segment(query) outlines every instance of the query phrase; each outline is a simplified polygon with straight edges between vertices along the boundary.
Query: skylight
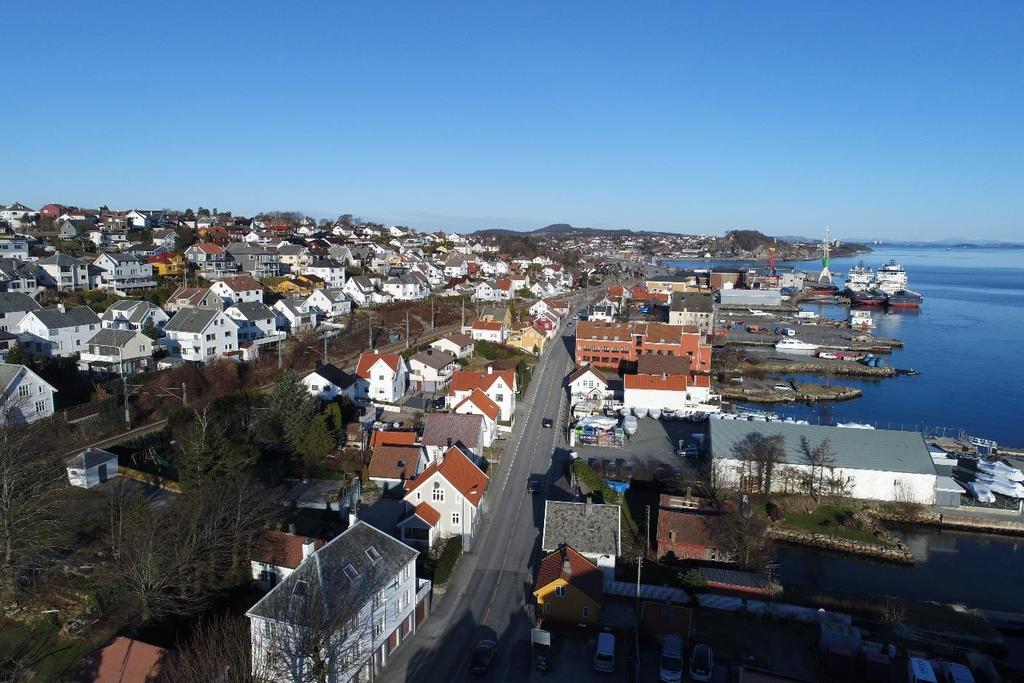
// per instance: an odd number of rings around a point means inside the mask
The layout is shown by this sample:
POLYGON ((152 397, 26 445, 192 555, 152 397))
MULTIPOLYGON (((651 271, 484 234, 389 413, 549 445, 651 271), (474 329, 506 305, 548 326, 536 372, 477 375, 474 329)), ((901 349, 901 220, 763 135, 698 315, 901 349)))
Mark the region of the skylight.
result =
POLYGON ((375 563, 381 559, 381 555, 377 549, 373 546, 369 546, 365 551, 366 554, 373 563, 375 563))
POLYGON ((359 573, 352 564, 347 564, 343 569, 344 573, 350 581, 355 581, 359 577, 359 573))

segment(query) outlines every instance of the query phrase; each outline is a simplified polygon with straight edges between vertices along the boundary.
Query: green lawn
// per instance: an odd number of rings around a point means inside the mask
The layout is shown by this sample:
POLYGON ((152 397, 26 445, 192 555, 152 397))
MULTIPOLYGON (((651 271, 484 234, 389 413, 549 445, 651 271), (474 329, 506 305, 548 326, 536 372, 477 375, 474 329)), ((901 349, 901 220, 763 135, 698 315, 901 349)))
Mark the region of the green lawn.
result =
POLYGON ((849 508, 830 505, 824 505, 808 513, 799 514, 789 513, 781 523, 783 527, 815 533, 819 533, 875 545, 888 546, 886 542, 874 535, 871 531, 843 526, 853 514, 853 510, 849 508))

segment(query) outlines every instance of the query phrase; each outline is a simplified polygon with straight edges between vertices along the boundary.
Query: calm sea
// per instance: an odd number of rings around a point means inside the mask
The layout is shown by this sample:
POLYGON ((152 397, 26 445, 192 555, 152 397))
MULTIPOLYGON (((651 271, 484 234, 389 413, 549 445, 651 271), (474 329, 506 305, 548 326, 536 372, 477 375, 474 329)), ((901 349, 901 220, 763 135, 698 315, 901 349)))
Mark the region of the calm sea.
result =
MULTIPOLYGON (((880 380, 831 380, 835 383, 863 388, 863 397, 854 401, 807 406, 779 407, 775 412, 825 424, 850 421, 872 423, 881 428, 966 430, 971 435, 992 439, 1007 445, 1024 446, 1024 427, 1019 416, 1024 406, 1024 249, 879 248, 860 258, 833 260, 832 271, 843 273, 860 261, 875 268, 892 259, 906 267, 910 288, 925 296, 921 311, 875 312, 877 335, 902 339, 906 346, 885 359, 891 366, 917 369, 921 375, 880 380)), ((847 307, 805 304, 804 308, 832 318, 846 318, 847 307)), ((709 261, 671 261, 664 265, 681 268, 708 267, 709 261)), ((797 263, 792 266, 811 272, 820 268, 817 263, 797 263)), ((821 383, 822 378, 806 378, 821 383)))

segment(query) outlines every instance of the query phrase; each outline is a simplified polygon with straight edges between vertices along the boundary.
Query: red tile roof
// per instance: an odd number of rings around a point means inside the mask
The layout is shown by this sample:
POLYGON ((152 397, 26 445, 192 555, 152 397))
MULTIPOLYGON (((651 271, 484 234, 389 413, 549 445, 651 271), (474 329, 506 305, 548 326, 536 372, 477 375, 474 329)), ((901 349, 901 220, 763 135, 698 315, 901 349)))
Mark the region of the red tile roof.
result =
POLYGON ((471 346, 473 343, 473 339, 468 335, 457 333, 453 333, 441 338, 452 342, 460 347, 471 346))
POLYGON ((662 509, 658 513, 658 528, 657 537, 660 553, 671 550, 673 545, 693 545, 707 547, 713 545, 713 534, 711 526, 714 515, 693 511, 662 509), (670 532, 674 532, 674 537, 670 537, 670 532))
POLYGON ((435 526, 440 520, 441 516, 438 511, 426 502, 422 502, 414 507, 412 513, 418 516, 425 521, 431 526, 435 526))
POLYGON ((494 370, 490 372, 483 372, 463 370, 452 373, 451 392, 468 391, 478 388, 486 392, 497 379, 501 378, 511 388, 515 388, 515 370, 494 370))
POLYGON ((168 653, 162 648, 125 637, 116 637, 112 643, 94 653, 91 657, 95 662, 89 680, 93 683, 135 683, 141 681, 157 680, 161 672, 163 661, 168 653))
POLYGON ((599 601, 603 594, 603 576, 601 570, 568 545, 563 545, 543 558, 538 569, 535 590, 539 590, 557 580, 562 579, 593 599, 599 601))
POLYGON ((221 254, 225 253, 225 249, 221 246, 217 244, 209 242, 197 243, 192 246, 207 254, 221 254))
POLYGON ((386 479, 406 479, 414 474, 422 450, 419 446, 397 445, 384 445, 374 448, 369 464, 368 471, 370 477, 386 479))
POLYGON ((365 379, 370 379, 370 372, 372 368, 378 361, 383 360, 393 372, 397 372, 401 358, 399 354, 381 354, 377 352, 365 352, 360 355, 356 371, 356 375, 365 379))
POLYGON ((416 444, 417 434, 415 431, 378 431, 372 432, 370 444, 371 448, 388 445, 409 446, 416 444))
MULTIPOLYGON (((257 540, 251 553, 251 559, 280 567, 297 568, 302 561, 302 547, 308 537, 279 531, 270 530, 263 533, 257 540)), ((320 548, 325 544, 323 540, 314 539, 314 548, 320 548)))
POLYGON ((512 280, 507 278, 500 278, 495 281, 497 289, 508 291, 512 288, 512 280))
POLYGON ((660 375, 627 375, 623 377, 625 389, 665 390, 666 391, 686 391, 687 385, 687 377, 680 375, 669 375, 664 377, 660 375))
POLYGON ((487 475, 457 447, 452 447, 445 452, 441 462, 436 461, 413 479, 406 480, 405 486, 406 496, 436 473, 440 475, 461 493, 465 499, 475 506, 479 504, 488 481, 487 475))
POLYGON ((495 322, 479 320, 473 322, 472 328, 476 330, 498 331, 503 328, 503 324, 500 322, 495 322))
POLYGON ((500 414, 500 406, 479 389, 474 389, 470 394, 454 408, 454 412, 458 413, 460 408, 468 403, 475 405, 480 411, 493 421, 497 421, 500 414))

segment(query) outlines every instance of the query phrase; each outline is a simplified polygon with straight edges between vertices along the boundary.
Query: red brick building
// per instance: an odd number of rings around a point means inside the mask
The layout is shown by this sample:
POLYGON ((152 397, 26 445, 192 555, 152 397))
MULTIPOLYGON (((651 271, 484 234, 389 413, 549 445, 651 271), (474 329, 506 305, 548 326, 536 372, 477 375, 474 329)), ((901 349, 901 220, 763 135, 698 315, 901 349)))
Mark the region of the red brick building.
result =
POLYGON ((577 325, 576 336, 575 361, 578 366, 589 363, 599 367, 610 368, 626 372, 635 371, 638 358, 642 356, 673 356, 689 359, 691 373, 710 373, 711 349, 697 327, 641 322, 627 324, 583 321, 577 325))

